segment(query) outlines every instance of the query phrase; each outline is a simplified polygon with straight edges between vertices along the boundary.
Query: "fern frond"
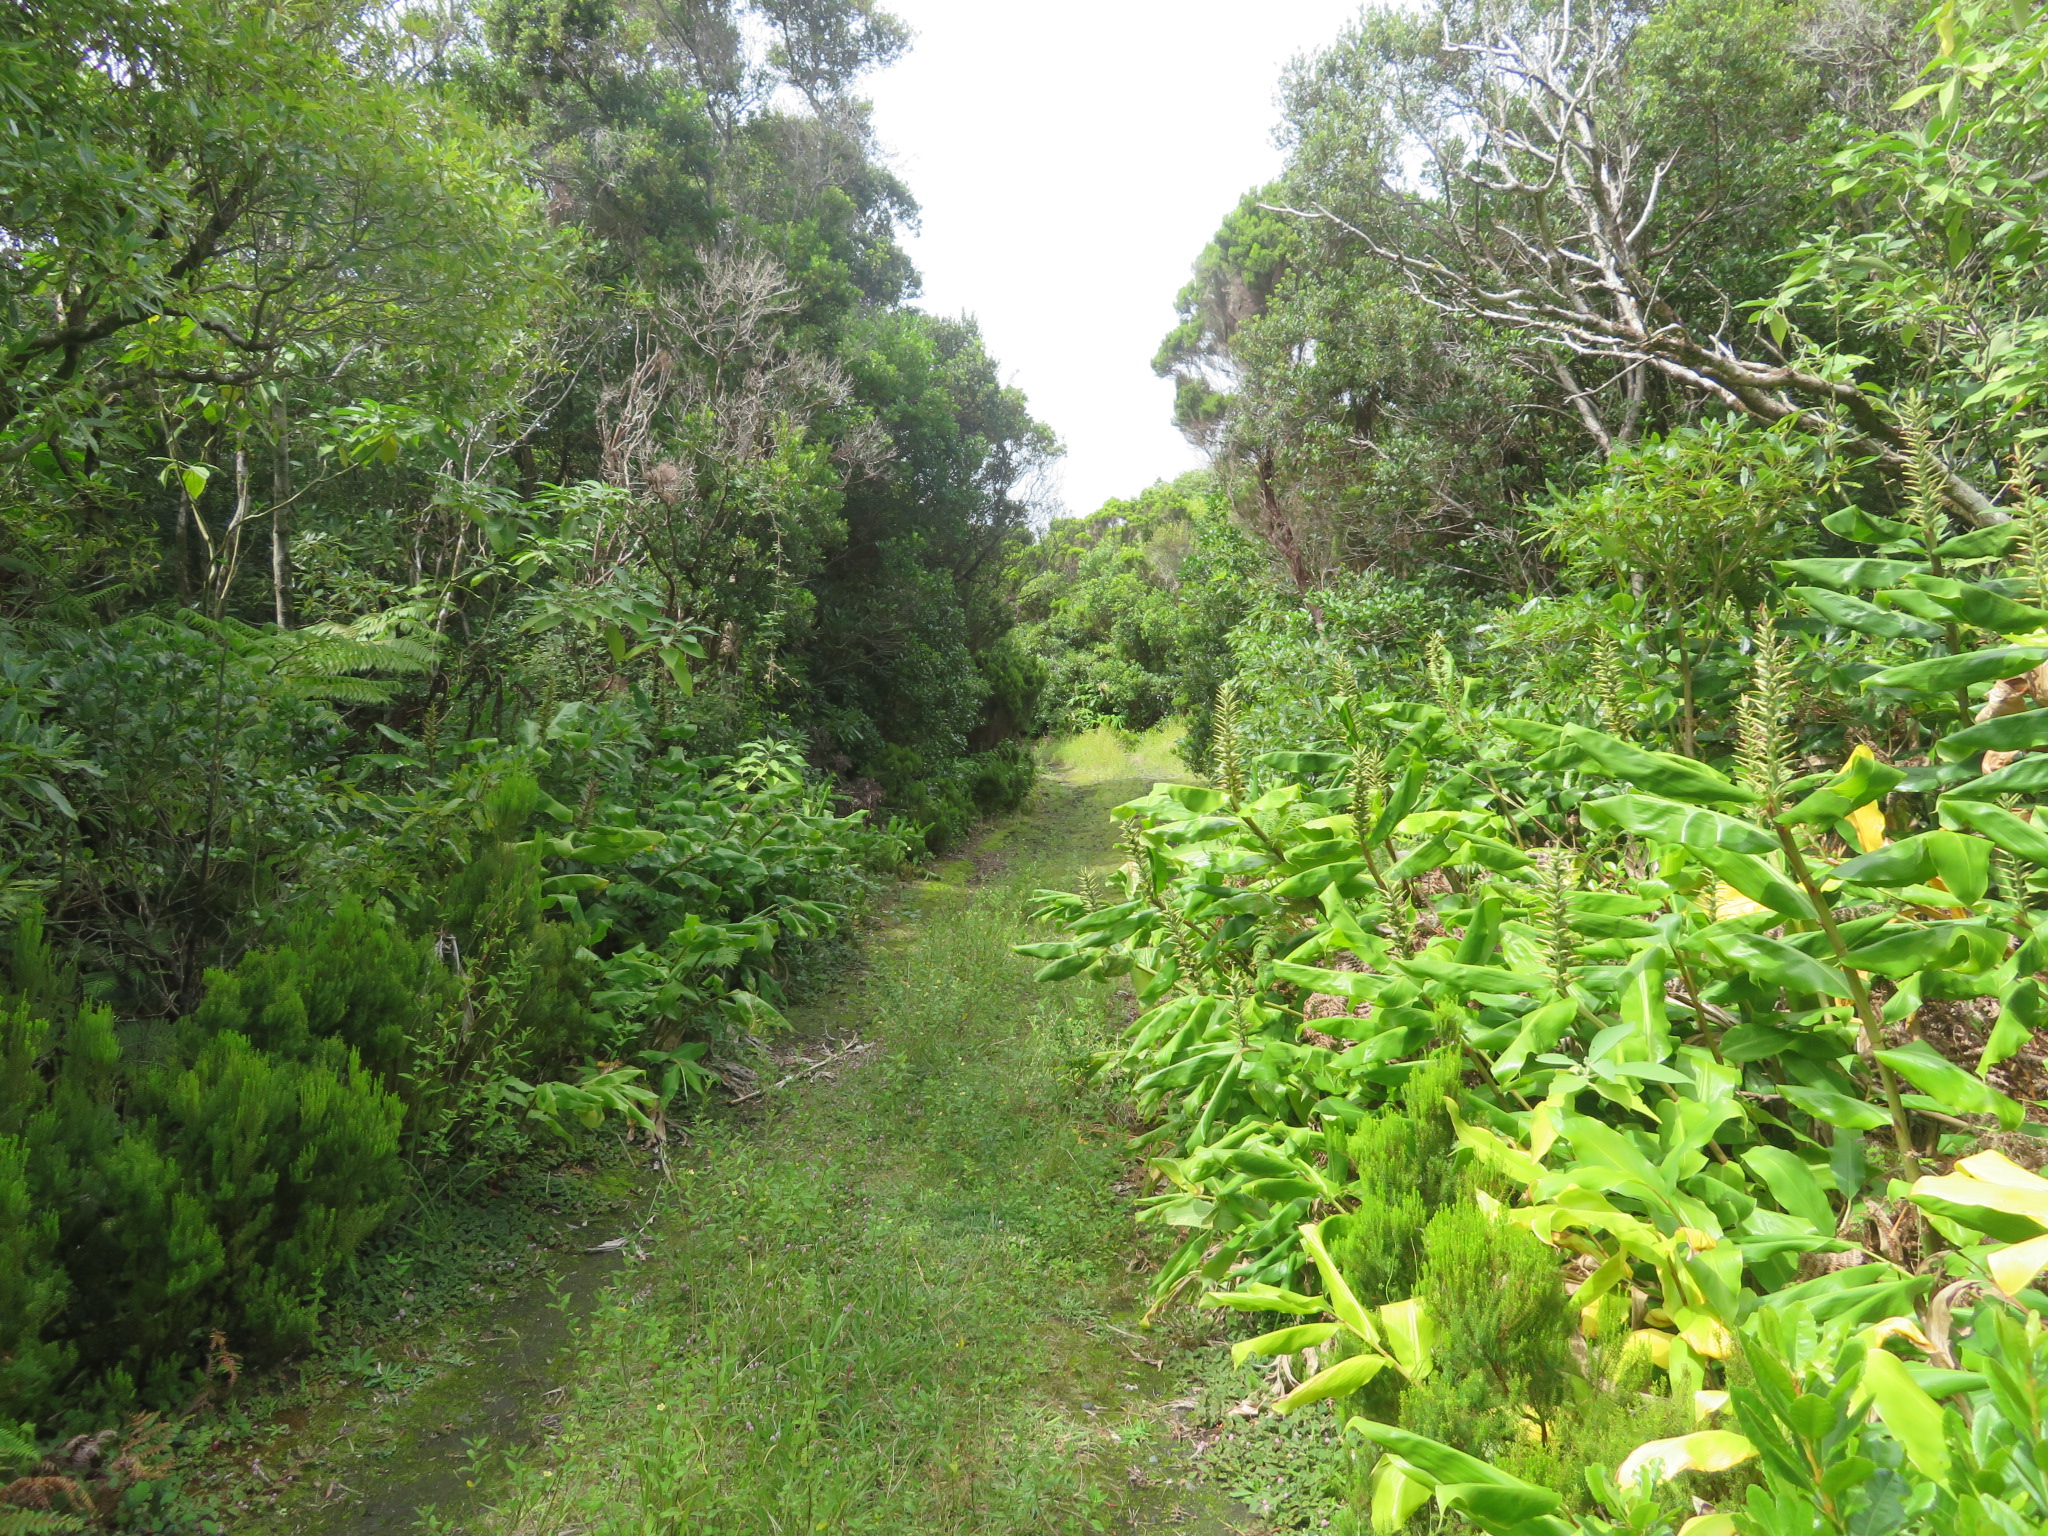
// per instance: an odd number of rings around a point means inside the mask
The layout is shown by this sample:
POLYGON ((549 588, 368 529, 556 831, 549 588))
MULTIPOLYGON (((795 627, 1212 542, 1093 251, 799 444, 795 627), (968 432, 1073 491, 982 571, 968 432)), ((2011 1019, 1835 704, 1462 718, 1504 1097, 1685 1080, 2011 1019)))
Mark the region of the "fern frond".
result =
POLYGON ((346 676, 326 677, 287 678, 283 680, 283 689, 292 696, 303 700, 348 705, 387 705, 398 695, 398 685, 384 680, 346 676))

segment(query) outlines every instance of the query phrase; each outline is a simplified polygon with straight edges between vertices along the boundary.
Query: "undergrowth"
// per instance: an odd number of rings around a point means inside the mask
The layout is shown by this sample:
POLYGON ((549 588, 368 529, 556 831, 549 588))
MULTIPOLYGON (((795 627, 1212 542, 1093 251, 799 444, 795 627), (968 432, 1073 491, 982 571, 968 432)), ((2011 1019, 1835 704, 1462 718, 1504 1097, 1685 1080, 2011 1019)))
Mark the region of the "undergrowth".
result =
MULTIPOLYGON (((779 1100, 772 1132, 729 1124, 703 1136, 697 1172, 678 1175, 674 1219, 647 1262, 630 1269, 581 1335, 561 1437, 508 1471, 508 1490, 486 1528, 524 1533, 1004 1532, 1106 1531, 1132 1502, 1180 1496, 1154 1469, 1151 1432, 1098 1413, 1128 1383, 1084 1383, 1077 1403, 1060 1399, 1077 1374, 1101 1376, 1103 1324, 1130 1304, 1140 1280, 1128 1215, 1115 1194, 1126 1128, 1105 1123, 1114 1110, 1077 1085, 1074 1065, 1120 1024, 1124 1004, 1105 986, 1047 998, 1007 947, 1026 931, 1026 893, 1051 878, 1074 875, 1075 848, 1103 840, 1100 791, 1026 825, 990 888, 927 884, 909 933, 842 1002, 842 1024, 877 1042, 875 1053, 836 1084, 814 1084, 779 1100)), ((1094 746, 1083 752, 1100 772, 1124 765, 1094 746)))

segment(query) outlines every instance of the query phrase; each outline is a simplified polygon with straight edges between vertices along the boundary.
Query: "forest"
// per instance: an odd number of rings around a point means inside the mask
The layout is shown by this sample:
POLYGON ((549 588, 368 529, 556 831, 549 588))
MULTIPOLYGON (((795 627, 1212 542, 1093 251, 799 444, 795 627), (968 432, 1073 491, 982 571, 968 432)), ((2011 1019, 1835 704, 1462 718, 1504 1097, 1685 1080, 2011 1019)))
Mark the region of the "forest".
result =
POLYGON ((1516 1536, 2027 1536, 2048 1521, 2048 868, 2048 400, 2048 20, 2008 0, 1433 0, 1371 5, 1279 82, 1281 173, 1221 212, 1152 363, 1207 467, 1053 518, 1058 441, 966 319, 928 310, 906 244, 920 214, 861 92, 915 41, 875 0, 35 0, 0 19, 0 1533, 163 1532, 1471 1532, 1516 1536), (468 1387, 522 1329, 550 1343, 468 1387))

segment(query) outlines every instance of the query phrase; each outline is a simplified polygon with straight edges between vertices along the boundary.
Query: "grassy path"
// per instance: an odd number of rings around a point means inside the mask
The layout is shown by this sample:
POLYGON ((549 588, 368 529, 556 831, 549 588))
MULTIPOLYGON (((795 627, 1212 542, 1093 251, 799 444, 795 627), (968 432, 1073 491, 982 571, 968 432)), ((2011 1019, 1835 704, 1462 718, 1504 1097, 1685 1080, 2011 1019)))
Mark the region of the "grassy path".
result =
POLYGON ((448 1528, 542 1536, 569 1532, 653 1536, 795 1533, 1033 1533, 1228 1530, 1219 1513, 1194 1491, 1162 1404, 1182 1366, 1161 1342, 1129 1331, 1143 1282, 1128 1209, 1115 1191, 1127 1129, 1073 1078, 1072 1064, 1116 1028, 1118 1001, 1105 989, 1035 987, 1008 945, 1025 936, 1028 894, 1114 862, 1107 808, 1140 789, 1154 765, 1127 760, 1079 765, 1041 789, 1032 808, 896 903, 868 973, 798 1021, 805 1034, 875 1041, 855 1066, 780 1092, 757 1120, 704 1132, 643 1248, 580 1328, 557 1373, 565 1388, 558 1431, 492 1478, 492 1508, 448 1528))

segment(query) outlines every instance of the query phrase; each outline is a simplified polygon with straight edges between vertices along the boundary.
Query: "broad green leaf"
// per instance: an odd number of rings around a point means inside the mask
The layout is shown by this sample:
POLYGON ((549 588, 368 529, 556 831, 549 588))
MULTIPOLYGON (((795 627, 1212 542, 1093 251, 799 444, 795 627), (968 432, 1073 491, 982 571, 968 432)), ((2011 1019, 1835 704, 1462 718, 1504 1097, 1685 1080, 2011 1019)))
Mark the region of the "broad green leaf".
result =
POLYGON ((2001 635, 2028 634, 2048 624, 2048 611, 2015 602, 1976 584, 1924 574, 1916 574, 1908 578, 1911 585, 1931 597, 1963 623, 2001 635))
POLYGON ((1944 541, 1936 546, 1936 552, 1947 562, 1994 558, 2006 554, 2017 542, 2023 531, 2023 525, 2016 521, 2002 524, 1992 524, 1944 541))
POLYGON ((1991 843, 1982 838, 1947 830, 1934 830, 1890 844, 1836 866, 1829 878, 1843 883, 1880 887, 1930 885, 1937 877, 1952 899, 1950 906, 1972 906, 1982 900, 1988 886, 1991 843))
POLYGON ((1822 517, 1821 522, 1823 527, 1850 541, 1874 545, 1913 544, 1918 542, 1919 530, 1916 525, 1871 514, 1853 506, 1839 509, 1822 517))
POLYGON ((1834 777, 1777 818, 1779 823, 1788 826, 1816 823, 1829 827, 1863 805, 1882 798, 1905 777, 1903 771, 1877 761, 1867 746, 1858 746, 1834 777))
POLYGON ((1488 1530, 1521 1529, 1556 1510, 1562 1502, 1561 1496, 1547 1489, 1534 1486, 1507 1487, 1492 1483, 1445 1484, 1436 1487, 1435 1497, 1442 1510, 1463 1512, 1488 1530))
POLYGON ((1869 558, 1815 558, 1775 563, 1778 571, 1838 589, 1872 589, 1898 585, 1910 575, 1927 570, 1926 563, 1869 558))
POLYGON ((1333 1323, 1313 1323, 1296 1325, 1267 1333, 1235 1344, 1232 1349, 1233 1364, 1242 1365, 1247 1358, 1255 1355, 1264 1357, 1291 1354, 1326 1342, 1341 1331, 1340 1325, 1333 1323))
POLYGON ((1872 1345, 1867 1350, 1858 1395, 1874 1402, 1886 1426, 1918 1471, 1945 1488, 1949 1472, 1949 1456, 1944 1425, 1944 1410, 1913 1381, 1902 1361, 1880 1346, 1872 1345))
POLYGON ((1577 1018, 1579 1005, 1573 998, 1565 997, 1542 1004, 1523 1015, 1519 1031, 1511 1044, 1494 1063, 1495 1074, 1513 1077, 1530 1058, 1552 1050, 1561 1040, 1577 1018))
POLYGON ((1355 1392, 1373 1380, 1390 1362, 1385 1356, 1374 1353, 1361 1353, 1320 1371, 1273 1404, 1273 1412, 1284 1415, 1302 1406, 1355 1392))
POLYGON ((1401 1373, 1411 1382, 1423 1380, 1432 1370, 1434 1344, 1437 1336, 1435 1324, 1418 1298, 1411 1298, 1382 1305, 1378 1310, 1378 1317, 1387 1349, 1401 1373))
POLYGON ((1804 893, 1773 867, 1757 857, 1718 849, 1695 848, 1690 850, 1692 856, 1713 871, 1722 881, 1750 899, 1782 915, 1809 922, 1814 920, 1813 909, 1804 893))
POLYGON ((1768 986, 1777 986, 1796 994, 1812 994, 1843 999, 1851 994, 1841 972, 1789 945, 1764 936, 1738 933, 1710 934, 1705 943, 1768 986))
POLYGON ((1835 1091, 1793 1084, 1780 1084, 1777 1090, 1786 1100, 1813 1117, 1841 1129, 1861 1131, 1886 1128, 1890 1122, 1886 1112, 1866 1102, 1835 1091))
POLYGON ((2048 753, 2029 753, 2000 770, 1960 785, 1948 792, 1950 796, 1963 799, 1994 799, 2008 795, 2034 795, 2048 789, 2048 753))
POLYGON ((1941 739, 1937 745, 1938 754, 1947 761, 1962 761, 1986 751, 2021 752, 2048 745, 2048 708, 2035 708, 1998 716, 1955 732, 1941 739))
POLYGON ((1197 1306, 1245 1311, 1268 1311, 1308 1315, 1326 1310, 1323 1298, 1301 1294, 1262 1282, 1245 1285, 1234 1291, 1207 1291, 1200 1297, 1197 1306))
POLYGON ((1036 971, 1033 976, 1034 982, 1047 983, 1070 979, 1098 962, 1102 957, 1098 951, 1085 950, 1065 957, 1053 960, 1036 971))
POLYGON ((1864 679, 1863 686, 1940 693, 1982 682, 2019 676, 2048 659, 2048 645, 2034 644, 1995 648, 1930 659, 1888 668, 1864 679))
MULTIPOLYGON (((2033 823, 2004 808, 1975 799, 1944 797, 1938 805, 1944 821, 1956 821, 2009 853, 2037 865, 2048 866, 2048 834, 2033 823)), ((2048 709, 2040 714, 2048 717, 2048 709)))
POLYGON ((1361 858, 1323 864, 1291 876, 1270 888, 1271 894, 1284 900, 1313 900, 1332 884, 1369 871, 1368 862, 1361 858))
POLYGON ((1940 625, 1891 610, 1881 608, 1860 598, 1818 587, 1794 586, 1787 589, 1789 595, 1832 624, 1885 638, 1938 639, 1945 633, 1940 625))
POLYGON ((1375 1001, 1386 986, 1387 978, 1366 972, 1332 970, 1284 961, 1274 961, 1271 966, 1275 977, 1305 988, 1314 993, 1344 997, 1354 1001, 1375 1001))
MULTIPOLYGON (((1650 752, 1605 733, 1569 724, 1561 732, 1565 743, 1576 749, 1605 772, 1655 794, 1682 801, 1712 803, 1753 804, 1760 798, 1755 792, 1734 783, 1699 761, 1671 754, 1650 752)), ((2048 656, 2048 647, 2042 647, 2043 656, 2048 656)))
POLYGON ((1376 1325, 1352 1292, 1340 1269, 1328 1253, 1320 1234, 1320 1223, 1308 1223, 1299 1227, 1302 1245, 1316 1265, 1324 1284, 1328 1310, 1361 1339, 1375 1345, 1379 1342, 1376 1325))
POLYGON ((1447 832, 1438 832, 1412 848, 1387 870, 1387 879, 1396 881, 1414 879, 1448 862, 1453 848, 1454 834, 1447 832))
POLYGON ((1836 1229, 1836 1216, 1821 1186, 1806 1163, 1788 1150, 1764 1144, 1741 1153, 1741 1162, 1762 1180, 1785 1211, 1807 1222, 1824 1236, 1832 1236, 1836 1229))
POLYGON ((2006 1130, 2014 1129, 2024 1118, 2023 1107, 1960 1066, 1948 1061, 1923 1041, 1914 1040, 1894 1049, 1876 1051, 1876 1058, 1955 1114, 1994 1114, 2006 1130))
POLYGON ((1511 994, 1548 989, 1548 981, 1493 967, 1464 965, 1426 953, 1407 960, 1395 960, 1395 965, 1407 974, 1447 984, 1462 994, 1482 993, 1511 994))
POLYGON ((1401 777, 1389 795, 1379 817, 1375 821, 1367 840, 1370 846, 1383 846, 1392 835, 1394 829, 1415 807, 1420 801, 1428 765, 1421 751, 1411 751, 1401 777))
POLYGON ((2030 975, 2020 977, 2003 992, 2000 1014, 1981 1054, 1976 1069, 1979 1074, 2017 1054, 2031 1039, 2035 1032, 2048 1023, 2048 1001, 2036 977, 2030 975))
POLYGON ((1934 923, 1923 926, 1896 925, 1883 930, 1882 937, 1851 949, 1846 962, 1851 969, 1877 973, 1898 981, 1924 969, 1956 969, 1970 962, 1971 950, 1967 935, 1958 931, 1953 923, 1934 923))
POLYGON ((1768 855, 1779 848, 1778 838, 1763 828, 1714 811, 1644 795, 1624 794, 1586 801, 1580 807, 1581 819, 1589 825, 1619 828, 1647 840, 1697 849, 1722 849, 1739 853, 1768 855))
POLYGON ((1346 1429, 1399 1456, 1411 1466, 1438 1484, 1488 1484, 1509 1489, 1532 1489, 1536 1487, 1468 1454, 1396 1426, 1355 1416, 1346 1423, 1346 1429))
POLYGON ((1394 1536, 1431 1497, 1431 1483, 1417 1474, 1402 1458, 1390 1454, 1381 1457, 1373 1472, 1371 1514, 1373 1536, 1394 1536))

